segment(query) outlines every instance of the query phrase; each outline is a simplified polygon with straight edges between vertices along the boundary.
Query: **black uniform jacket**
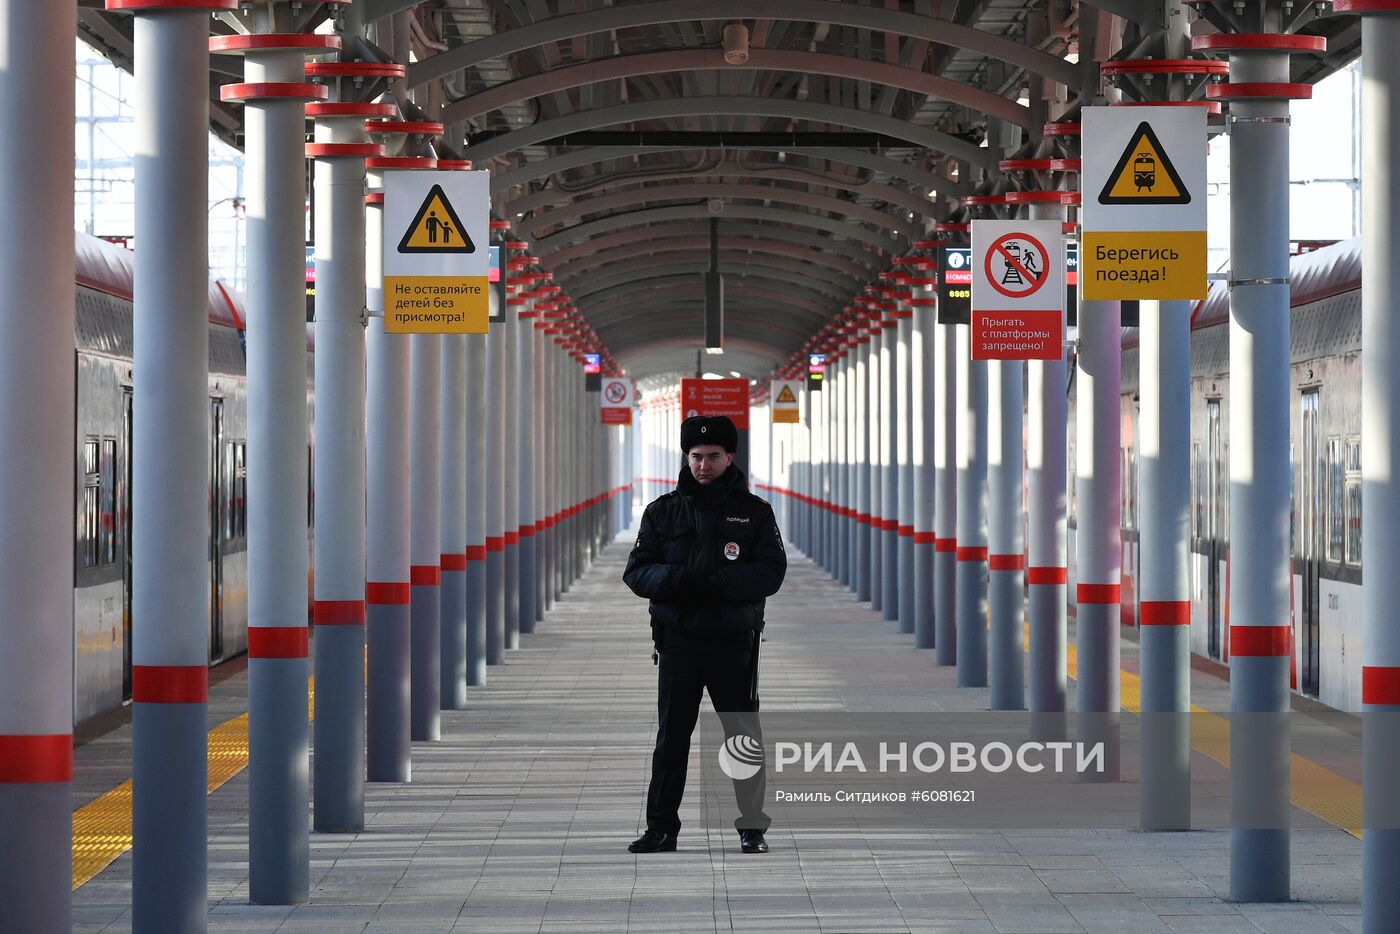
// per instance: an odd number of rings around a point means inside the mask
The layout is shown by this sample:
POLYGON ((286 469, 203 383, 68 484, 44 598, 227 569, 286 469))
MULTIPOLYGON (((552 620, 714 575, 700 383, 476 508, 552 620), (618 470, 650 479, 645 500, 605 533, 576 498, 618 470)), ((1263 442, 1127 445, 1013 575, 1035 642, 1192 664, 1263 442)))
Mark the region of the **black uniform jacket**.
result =
POLYGON ((706 487, 695 480, 688 467, 683 467, 675 490, 656 499, 645 510, 636 542, 624 571, 624 581, 637 596, 649 599, 652 624, 662 639, 673 631, 688 641, 732 637, 763 628, 765 599, 778 591, 786 573, 786 553, 770 504, 749 492, 743 471, 733 465, 706 487), (680 590, 682 575, 688 570, 702 579, 699 595, 683 600, 680 590))

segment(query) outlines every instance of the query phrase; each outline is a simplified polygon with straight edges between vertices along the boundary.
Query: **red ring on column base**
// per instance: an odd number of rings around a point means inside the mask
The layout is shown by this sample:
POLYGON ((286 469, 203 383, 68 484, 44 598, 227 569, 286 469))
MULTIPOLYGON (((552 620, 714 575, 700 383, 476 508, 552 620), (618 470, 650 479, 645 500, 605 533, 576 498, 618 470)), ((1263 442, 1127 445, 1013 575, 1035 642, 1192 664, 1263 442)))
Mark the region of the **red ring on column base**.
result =
POLYGON ((1078 583, 1076 594, 1076 602, 1080 604, 1093 605, 1103 605, 1119 603, 1121 598, 1121 585, 1117 583, 1102 583, 1098 584, 1084 583, 1078 583))
POLYGON ((60 783, 72 781, 72 734, 24 734, 20 735, 0 735, 0 784, 60 783))
POLYGON ((915 531, 913 535, 915 545, 936 545, 936 537, 934 533, 930 532, 921 532, 915 531))
POLYGON ((306 626, 279 627, 260 627, 254 626, 248 628, 248 659, 285 659, 306 658, 308 653, 308 630, 306 626))
POLYGON ((1190 626, 1190 601, 1140 601, 1139 626, 1190 626))
POLYGON ((1292 655, 1292 628, 1288 626, 1244 626, 1232 625, 1229 630, 1230 636, 1230 656, 1285 657, 1292 655))
POLYGON ((315 600, 313 607, 313 619, 316 626, 344 625, 355 626, 364 626, 366 616, 366 602, 358 600, 315 600))
POLYGON ((466 553, 467 562, 480 561, 486 560, 486 546, 484 545, 473 545, 467 546, 466 553))
POLYGON ((1025 569, 1025 558, 1023 554, 995 554, 988 557, 988 566, 990 571, 1021 571, 1025 569))
POLYGON ((207 703, 208 669, 206 665, 186 666, 166 666, 132 665, 132 699, 134 703, 207 703))
POLYGON ((436 565, 418 565, 410 567, 410 586, 438 586, 440 582, 440 567, 436 565))
POLYGON ((1067 568, 1060 566, 1033 566, 1027 568, 1027 585, 1066 585, 1068 579, 1067 568))
MULTIPOLYGON (((1380 705, 1400 705, 1400 666, 1362 666, 1362 703, 1380 705)), ((1 762, 4 756, 0 756, 1 762)))
POLYGON ((957 546, 955 552, 955 559, 960 562, 984 562, 988 560, 988 550, 986 546, 957 546))
POLYGON ((406 605, 410 603, 411 597, 411 584, 404 582, 366 582, 366 603, 372 605, 406 605))
POLYGON ((935 552, 942 553, 956 553, 957 547, 956 542, 956 538, 936 538, 934 539, 935 552))

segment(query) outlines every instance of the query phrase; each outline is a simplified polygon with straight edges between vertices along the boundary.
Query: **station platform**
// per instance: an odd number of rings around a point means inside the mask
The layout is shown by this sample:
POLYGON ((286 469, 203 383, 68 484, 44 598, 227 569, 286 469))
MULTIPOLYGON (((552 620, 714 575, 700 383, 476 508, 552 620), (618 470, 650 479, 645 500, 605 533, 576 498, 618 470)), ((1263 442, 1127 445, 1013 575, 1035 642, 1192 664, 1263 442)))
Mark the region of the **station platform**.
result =
MULTIPOLYGON (((1229 901, 1227 831, 1146 834, 1134 831, 971 831, 829 834, 786 827, 776 813, 767 855, 741 855, 732 829, 702 829, 700 794, 688 791, 678 852, 636 856, 625 845, 641 830, 655 725, 656 684, 645 607, 620 582, 631 534, 612 542, 539 626, 471 695, 470 709, 443 713, 441 742, 414 744, 412 783, 366 785, 366 831, 355 835, 312 834, 310 903, 288 908, 247 904, 247 772, 237 772, 210 794, 209 929, 224 932, 621 932, 625 931, 1030 932, 1322 934, 1361 930, 1360 841, 1345 829, 1349 776, 1330 773, 1335 787, 1310 792, 1295 779, 1295 795, 1320 794, 1341 809, 1332 828, 1293 831, 1293 902, 1239 905, 1229 901)), ((954 670, 944 668, 793 549, 786 584, 770 603, 760 677, 763 711, 975 711, 987 708, 987 689, 956 688, 954 670)), ((130 930, 130 852, 103 868, 74 891, 74 931, 130 930)), ((120 763, 131 727, 122 725, 78 748, 74 807, 91 805, 122 778, 120 763)), ((246 675, 231 667, 210 690, 211 727, 235 736, 246 675)), ((1193 699, 1207 709, 1224 710, 1226 682, 1206 665, 1193 670, 1193 699)), ((1304 745, 1347 740, 1355 724, 1318 713, 1304 745)), ((1131 704, 1136 645, 1124 638, 1124 704, 1131 704)), ((1221 767, 1198 752, 1201 770, 1221 767)))

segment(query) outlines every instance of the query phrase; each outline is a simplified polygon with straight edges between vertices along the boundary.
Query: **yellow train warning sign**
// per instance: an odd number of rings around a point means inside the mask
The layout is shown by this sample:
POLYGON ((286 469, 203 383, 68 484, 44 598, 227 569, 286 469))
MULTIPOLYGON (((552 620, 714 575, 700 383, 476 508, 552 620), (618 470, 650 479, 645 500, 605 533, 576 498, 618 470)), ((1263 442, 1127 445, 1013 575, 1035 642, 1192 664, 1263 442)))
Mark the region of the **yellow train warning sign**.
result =
POLYGON ((404 233, 397 248, 399 253, 444 253, 467 254, 476 253, 476 247, 469 233, 440 185, 433 184, 404 233))
POLYGON ((797 405, 797 399, 790 385, 782 385, 782 387, 776 401, 781 404, 788 404, 797 405))
POLYGON ((1142 121, 1132 135, 1098 196, 1099 203, 1107 205, 1156 205, 1187 204, 1191 203, 1191 195, 1149 122, 1142 121))

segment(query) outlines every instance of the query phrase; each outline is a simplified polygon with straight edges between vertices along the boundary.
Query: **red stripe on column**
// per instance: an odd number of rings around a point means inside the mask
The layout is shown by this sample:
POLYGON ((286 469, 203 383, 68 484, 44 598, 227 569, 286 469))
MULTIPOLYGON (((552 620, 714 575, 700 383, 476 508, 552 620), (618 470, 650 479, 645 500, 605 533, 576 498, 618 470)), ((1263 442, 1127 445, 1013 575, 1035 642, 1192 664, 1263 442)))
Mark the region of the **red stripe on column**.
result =
POLYGON ((486 545, 468 545, 465 556, 468 562, 485 560, 486 556, 486 545))
POLYGON ((932 532, 917 532, 913 532, 914 542, 917 545, 936 545, 936 535, 932 532))
POLYGON ((498 537, 488 536, 486 540, 486 550, 489 552, 501 552, 504 548, 504 537, 498 537))
POLYGON ((505 546, 517 545, 519 542, 519 536, 517 531, 507 531, 504 535, 505 546))
POLYGON ((132 665, 132 701, 142 703, 207 703, 208 670, 206 665, 186 666, 160 666, 132 665))
POLYGON ((1229 630, 1230 636, 1230 652, 1232 656, 1277 657, 1291 655, 1292 628, 1288 626, 1231 626, 1229 630))
POLYGON ((870 514, 857 512, 853 515, 858 524, 869 525, 872 517, 871 518, 870 514))
POLYGON ((73 742, 71 734, 0 735, 0 784, 69 782, 72 778, 72 754, 73 742))
POLYGON ((314 604, 314 622, 316 626, 331 625, 364 625, 366 616, 365 601, 339 601, 317 600, 314 604))
POLYGON ((367 582, 366 587, 366 603, 372 605, 401 605, 410 603, 410 585, 406 583, 392 582, 367 582))
POLYGON ((440 568, 436 565, 419 565, 410 567, 410 583, 414 586, 437 586, 440 582, 440 568))
POLYGON ((1141 601, 1140 606, 1140 626, 1154 625, 1163 626, 1190 626, 1190 601, 1141 601))
POLYGON ((1400 705, 1400 667, 1390 666, 1362 666, 1362 704, 1400 705))
POLYGON ((996 571, 1022 571, 1025 567, 1025 559, 1023 554, 995 554, 988 557, 989 570, 996 571))
POLYGON ((897 519, 885 519, 881 530, 888 532, 897 532, 899 528, 897 519))
POLYGON ((1033 585, 1066 585, 1068 577, 1066 567, 1043 566, 1039 567, 1028 567, 1027 572, 1027 583, 1033 585))
POLYGON ((308 630, 304 625, 293 627, 248 627, 248 658, 307 658, 308 642, 308 630))
POLYGON ((536 534, 536 530, 533 524, 522 525, 519 534, 522 538, 532 537, 536 534))
POLYGON ((934 543, 936 552, 945 553, 955 553, 957 549, 956 538, 939 538, 935 537, 934 543))
POLYGON ((915 534, 913 526, 905 525, 898 525, 895 529, 900 537, 914 537, 915 534))
POLYGON ((467 555, 463 553, 441 554, 439 566, 442 571, 462 571, 466 570, 467 562, 467 555))
POLYGON ((1079 583, 1077 586, 1076 603, 1089 605, 1106 604, 1115 604, 1120 602, 1121 587, 1118 583, 1101 584, 1079 583))
POLYGON ((955 551, 955 559, 958 561, 986 561, 988 557, 988 549, 984 546, 958 546, 955 551))

